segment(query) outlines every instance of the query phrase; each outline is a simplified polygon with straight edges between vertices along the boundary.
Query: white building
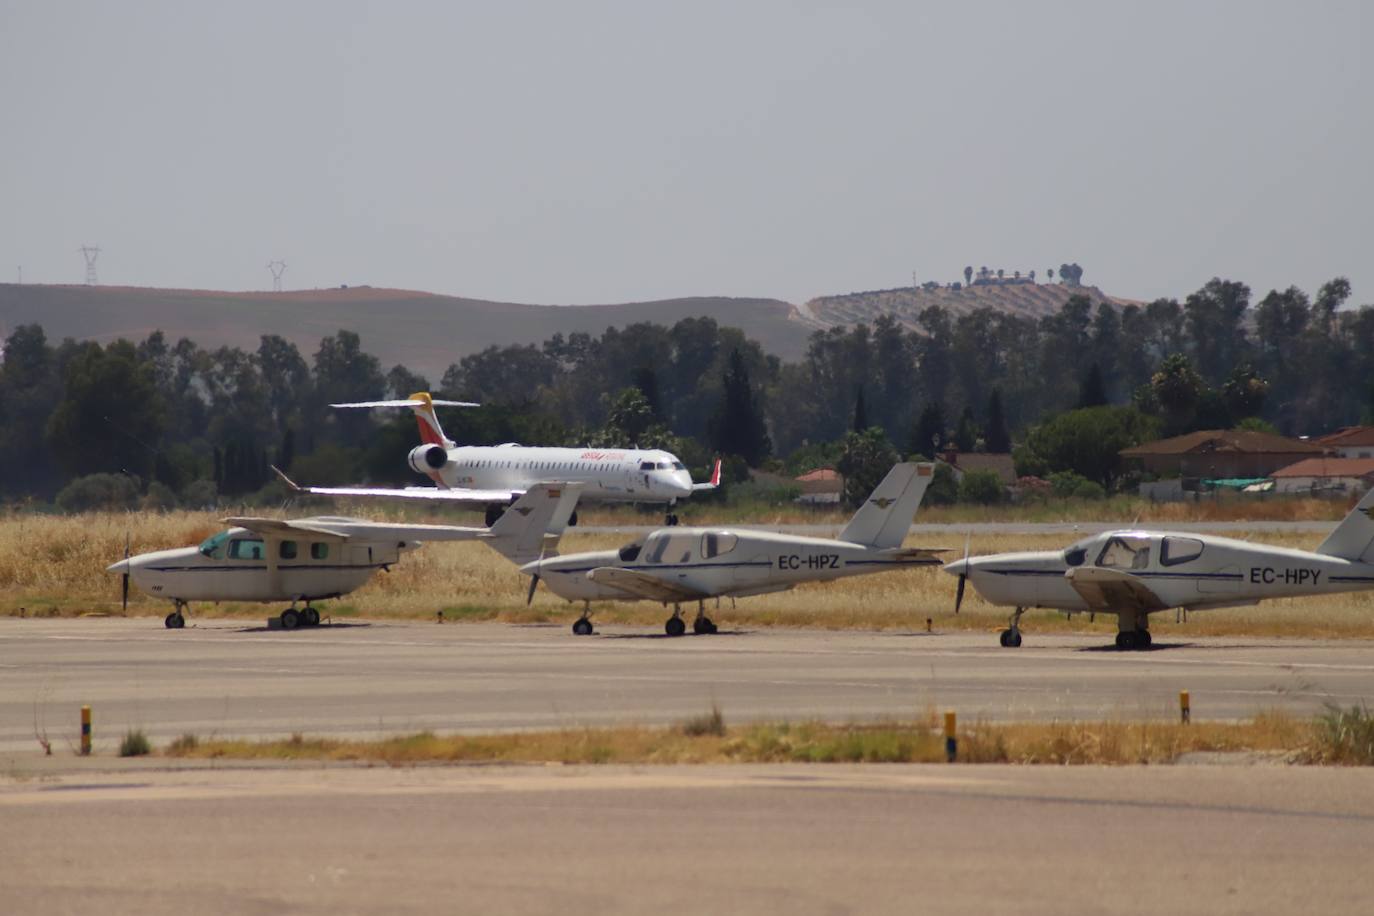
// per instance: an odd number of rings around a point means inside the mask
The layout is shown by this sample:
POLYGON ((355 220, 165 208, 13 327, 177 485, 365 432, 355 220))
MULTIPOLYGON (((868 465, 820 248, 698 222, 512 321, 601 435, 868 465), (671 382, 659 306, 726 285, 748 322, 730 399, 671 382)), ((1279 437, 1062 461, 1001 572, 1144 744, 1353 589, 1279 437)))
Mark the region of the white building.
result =
POLYGON ((1316 492, 1365 492, 1374 482, 1374 458, 1318 457, 1303 460, 1274 472, 1270 475, 1275 484, 1275 491, 1279 493, 1297 494, 1316 492))

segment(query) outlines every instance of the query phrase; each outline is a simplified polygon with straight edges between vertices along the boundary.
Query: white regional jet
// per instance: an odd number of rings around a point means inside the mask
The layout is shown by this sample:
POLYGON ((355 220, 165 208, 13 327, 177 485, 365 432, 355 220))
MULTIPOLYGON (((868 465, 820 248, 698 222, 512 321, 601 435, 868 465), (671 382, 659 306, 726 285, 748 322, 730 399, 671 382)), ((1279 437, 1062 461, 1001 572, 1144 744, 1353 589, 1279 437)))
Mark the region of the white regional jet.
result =
POLYGON ((1071 613, 1116 614, 1120 623, 1115 645, 1121 649, 1145 649, 1152 644, 1147 615, 1166 609, 1200 610, 1253 605, 1264 599, 1326 594, 1374 588, 1374 493, 1372 489, 1313 552, 1263 545, 1217 536, 1150 530, 1109 531, 1080 540, 1062 551, 1006 553, 973 557, 946 564, 943 570, 959 577, 956 601, 957 612, 967 580, 987 602, 1014 608, 1009 627, 1000 634, 1003 647, 1021 646, 1019 619, 1027 608, 1051 608, 1071 613))
POLYGON ((558 596, 585 604, 582 616, 573 625, 574 635, 591 635, 590 601, 650 600, 675 607, 664 628, 668 636, 682 636, 686 628, 679 604, 696 600, 699 609, 692 628, 696 634, 716 633, 716 626, 704 613, 705 598, 739 597, 787 590, 802 582, 823 581, 905 567, 938 564, 939 548, 902 548, 902 543, 933 474, 933 464, 896 464, 835 540, 744 529, 668 527, 659 529, 616 550, 543 557, 520 568, 531 577, 530 600, 541 579, 558 596))
POLYGON ((319 615, 312 602, 350 593, 365 584, 379 568, 385 570, 424 541, 482 540, 518 564, 541 557, 546 530, 559 530, 553 519, 565 518, 575 504, 577 487, 552 488, 541 485, 530 488, 496 524, 487 528, 371 522, 339 517, 317 517, 289 520, 262 518, 225 518, 232 527, 212 536, 198 546, 157 551, 126 558, 107 569, 123 575, 123 600, 126 608, 130 582, 152 596, 173 600, 175 608, 165 619, 166 628, 182 629, 190 601, 291 602, 279 617, 283 629, 319 624, 319 615))
MULTIPOLYGON (((416 414, 422 443, 409 452, 407 461, 411 469, 430 478, 435 486, 396 488, 370 487, 299 487, 287 479, 287 483, 299 492, 340 497, 373 497, 435 501, 485 508, 487 524, 491 526, 509 504, 536 483, 582 483, 582 501, 662 504, 667 506, 665 524, 677 525, 677 516, 672 510, 678 500, 719 486, 720 463, 717 459, 709 483, 693 483, 688 469, 672 454, 663 450, 532 447, 510 443, 494 446, 459 446, 445 435, 435 413, 434 406, 476 406, 468 402, 438 400, 421 391, 406 399, 332 404, 336 408, 409 408, 416 414)), ((568 524, 576 524, 575 512, 568 524)))

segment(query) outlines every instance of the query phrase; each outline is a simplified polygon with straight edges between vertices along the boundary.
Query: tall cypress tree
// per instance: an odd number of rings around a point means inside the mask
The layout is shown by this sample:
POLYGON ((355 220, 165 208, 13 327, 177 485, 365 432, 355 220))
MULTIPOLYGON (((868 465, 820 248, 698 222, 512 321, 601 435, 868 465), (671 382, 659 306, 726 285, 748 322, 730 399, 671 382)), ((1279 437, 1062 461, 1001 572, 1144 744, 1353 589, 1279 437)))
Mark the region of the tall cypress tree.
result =
POLYGON ((762 414, 754 397, 747 366, 739 350, 735 349, 731 354, 725 374, 722 397, 709 425, 709 432, 713 447, 721 454, 740 456, 751 466, 756 466, 771 453, 771 445, 762 414))
POLYGON ((943 408, 938 402, 928 402, 923 409, 915 426, 910 444, 910 451, 930 459, 937 457, 940 446, 946 444, 945 435, 945 422, 943 408))
POLYGON ((864 388, 861 383, 858 388, 854 412, 853 425, 853 430, 858 433, 862 433, 869 427, 869 423, 866 409, 864 388))
POLYGON ((988 403, 985 436, 985 442, 988 453, 1008 453, 1011 449, 1011 441, 1006 422, 1000 389, 994 388, 990 394, 988 403))

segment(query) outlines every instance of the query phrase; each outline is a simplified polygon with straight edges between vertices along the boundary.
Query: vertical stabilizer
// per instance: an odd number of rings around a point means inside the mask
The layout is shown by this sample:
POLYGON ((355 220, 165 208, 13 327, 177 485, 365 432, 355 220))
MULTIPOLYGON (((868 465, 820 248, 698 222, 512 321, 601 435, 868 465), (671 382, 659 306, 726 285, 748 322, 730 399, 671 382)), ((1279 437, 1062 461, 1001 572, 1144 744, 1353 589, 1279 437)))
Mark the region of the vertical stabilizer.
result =
POLYGON ((933 478, 934 465, 930 463, 905 463, 895 464, 839 535, 839 540, 880 548, 892 548, 900 546, 908 531, 925 492, 933 478))
POLYGON ((456 444, 446 436, 440 424, 434 409, 434 400, 428 392, 418 392, 410 395, 407 400, 411 402, 411 408, 417 418, 421 441, 425 444, 437 444, 446 449, 454 448, 456 444))
POLYGON ((1360 562, 1374 562, 1374 489, 1371 489, 1317 548, 1317 553, 1360 562))
POLYGON ((566 528, 581 491, 581 484, 539 484, 532 487, 507 509, 482 537, 487 544, 517 565, 523 565, 554 553, 560 536, 566 528))

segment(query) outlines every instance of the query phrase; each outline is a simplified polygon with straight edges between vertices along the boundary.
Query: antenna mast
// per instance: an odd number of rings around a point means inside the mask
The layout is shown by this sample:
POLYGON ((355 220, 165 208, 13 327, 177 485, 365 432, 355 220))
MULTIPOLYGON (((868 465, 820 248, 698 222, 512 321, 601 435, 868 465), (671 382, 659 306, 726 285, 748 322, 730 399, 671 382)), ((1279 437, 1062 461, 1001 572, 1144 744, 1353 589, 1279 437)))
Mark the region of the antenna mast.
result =
POLYGON ((79 250, 83 255, 86 264, 85 279, 85 285, 93 286, 98 284, 96 269, 96 262, 101 249, 96 246, 82 246, 79 250))

